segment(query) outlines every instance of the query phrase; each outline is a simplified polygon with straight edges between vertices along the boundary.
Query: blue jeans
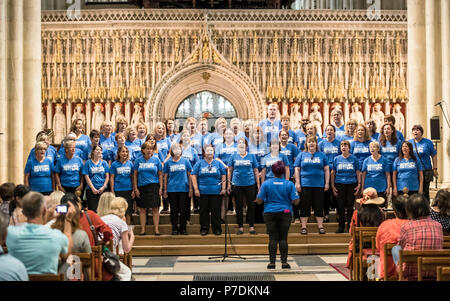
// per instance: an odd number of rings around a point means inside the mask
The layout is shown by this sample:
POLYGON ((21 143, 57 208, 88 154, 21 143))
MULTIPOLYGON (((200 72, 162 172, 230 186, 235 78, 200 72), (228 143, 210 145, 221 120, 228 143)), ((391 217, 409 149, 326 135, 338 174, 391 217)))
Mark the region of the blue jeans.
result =
POLYGON ((397 265, 399 261, 399 254, 400 250, 402 250, 401 246, 397 245, 392 248, 392 257, 395 264, 397 265))

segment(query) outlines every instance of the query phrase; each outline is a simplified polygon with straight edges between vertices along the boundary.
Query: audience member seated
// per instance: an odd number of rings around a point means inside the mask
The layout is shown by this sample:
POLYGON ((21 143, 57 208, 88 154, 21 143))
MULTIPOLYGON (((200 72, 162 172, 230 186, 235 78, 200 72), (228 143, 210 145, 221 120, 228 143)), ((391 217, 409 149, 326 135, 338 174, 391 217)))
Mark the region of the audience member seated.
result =
MULTIPOLYGON (((377 250, 380 254, 379 267, 379 278, 383 278, 385 274, 384 267, 384 244, 390 243, 397 244, 399 239, 401 227, 408 221, 405 207, 408 199, 407 195, 400 195, 399 197, 393 198, 392 202, 392 206, 394 211, 395 218, 386 220, 379 226, 376 237, 376 246, 377 250)), ((388 277, 396 276, 397 272, 396 267, 391 257, 388 257, 387 268, 388 277)))
POLYGON ((60 191, 53 191, 49 196, 45 196, 44 199, 44 203, 46 210, 46 215, 44 219, 44 224, 48 225, 46 226, 51 226, 54 221, 56 217, 56 206, 60 205, 61 200, 64 195, 64 192, 60 191))
MULTIPOLYGON (((399 254, 399 249, 406 250, 438 250, 443 248, 443 233, 441 224, 431 219, 430 214, 430 208, 428 200, 422 194, 414 194, 408 198, 406 205, 406 212, 409 220, 401 228, 400 233, 399 244, 392 249, 393 257, 395 263, 398 264, 399 254)), ((404 264, 403 267, 396 267, 399 268, 403 268, 404 279, 409 280, 417 280, 417 264, 404 264)), ((422 276, 426 279, 435 276, 434 272, 427 272, 422 276)))
POLYGON ((27 271, 23 263, 14 257, 9 253, 5 254, 2 247, 5 243, 7 235, 7 230, 9 222, 9 216, 0 211, 0 281, 28 281, 28 276, 27 271))
POLYGON ((10 209, 10 202, 12 202, 14 198, 14 190, 15 186, 14 183, 5 183, 0 186, 0 196, 1 200, 0 205, 0 212, 2 212, 9 216, 10 214, 9 207, 10 209))
POLYGON ((46 212, 43 195, 37 192, 30 192, 22 200, 23 212, 27 219, 27 223, 17 226, 10 226, 8 229, 8 235, 6 241, 9 253, 24 263, 28 274, 57 274, 58 266, 58 260, 60 256, 64 261, 71 252, 72 246, 72 219, 75 214, 75 207, 70 203, 64 220, 64 233, 58 230, 47 227, 43 225, 46 212))
POLYGON ((30 188, 26 186, 21 184, 22 185, 17 185, 14 190, 14 198, 12 202, 11 201, 9 210, 10 214, 10 225, 14 225, 13 226, 21 224, 25 222, 26 222, 26 217, 23 215, 22 210, 22 199, 29 191, 30 193, 30 188))
MULTIPOLYGON (((102 217, 102 220, 112 229, 113 237, 113 244, 114 248, 113 253, 115 250, 119 245, 119 254, 123 253, 129 253, 133 246, 135 237, 132 228, 129 229, 129 227, 126 223, 125 215, 128 205, 127 200, 121 197, 116 197, 111 203, 110 209, 110 213, 102 217)), ((121 281, 127 281, 131 280, 131 270, 125 265, 121 261, 121 266, 120 270, 117 275, 121 281)))
MULTIPOLYGON (((363 197, 356 200, 355 209, 350 224, 350 230, 349 232, 351 236, 355 227, 378 227, 382 223, 384 219, 384 215, 379 206, 384 206, 385 201, 382 197, 378 197, 376 190, 373 188, 366 188, 363 192, 363 197)), ((353 246, 353 239, 350 239, 349 244, 349 250, 347 260, 347 267, 350 267, 352 264, 353 246)))
POLYGON ((442 189, 437 192, 437 193, 431 207, 430 214, 431 219, 437 221, 442 225, 443 229, 444 235, 450 235, 450 191, 442 189))

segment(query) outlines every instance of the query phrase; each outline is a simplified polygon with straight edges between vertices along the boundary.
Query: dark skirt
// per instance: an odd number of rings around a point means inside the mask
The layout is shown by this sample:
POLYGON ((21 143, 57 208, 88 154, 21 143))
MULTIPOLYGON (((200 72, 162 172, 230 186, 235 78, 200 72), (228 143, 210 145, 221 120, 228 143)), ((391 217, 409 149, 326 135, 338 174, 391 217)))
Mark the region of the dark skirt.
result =
POLYGON ((116 198, 117 197, 121 197, 127 200, 128 206, 126 211, 126 215, 131 215, 133 211, 133 201, 131 195, 132 195, 132 191, 131 190, 129 191, 115 191, 116 198))
POLYGON ((144 186, 138 187, 140 195, 140 199, 137 202, 138 207, 143 208, 159 208, 160 206, 161 201, 159 193, 160 184, 158 183, 151 183, 144 186))

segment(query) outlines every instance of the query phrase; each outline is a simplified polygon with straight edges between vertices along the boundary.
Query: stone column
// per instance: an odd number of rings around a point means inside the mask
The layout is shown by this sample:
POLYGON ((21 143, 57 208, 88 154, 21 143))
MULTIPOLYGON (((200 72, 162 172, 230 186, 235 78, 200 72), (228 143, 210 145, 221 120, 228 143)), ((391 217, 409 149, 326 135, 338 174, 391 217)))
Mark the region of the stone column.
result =
POLYGON ((35 141, 35 136, 40 129, 41 123, 41 80, 41 41, 40 18, 40 1, 34 0, 0 0, 0 105, 1 109, 0 116, 0 132, 5 134, 0 136, 0 182, 12 181, 16 184, 23 183, 23 174, 26 157, 35 141))
MULTIPOLYGON (((441 53, 442 59, 442 74, 441 78, 442 84, 440 88, 442 89, 442 100, 444 100, 443 107, 446 113, 450 112, 450 41, 450 1, 446 0, 441 0, 440 6, 441 18, 441 37, 440 35, 442 49, 441 53)), ((440 123, 443 129, 441 133, 442 141, 438 146, 438 153, 442 153, 442 161, 438 165, 440 177, 439 181, 442 181, 444 187, 450 187, 450 125, 448 125, 440 109, 439 109, 440 123)), ((450 118, 448 114, 446 118, 450 118)))
POLYGON ((23 147, 24 151, 23 158, 23 163, 27 159, 29 150, 34 147, 36 134, 40 131, 41 127, 41 75, 41 14, 40 1, 32 0, 33 1, 25 0, 23 2, 24 7, 23 16, 24 21, 23 44, 23 68, 24 95, 23 108, 23 147))
POLYGON ((426 60, 426 46, 424 42, 425 38, 425 0, 408 0, 407 6, 408 20, 408 79, 409 103, 407 107, 406 126, 408 134, 413 124, 420 124, 423 126, 425 133, 428 133, 427 109, 426 96, 426 67, 424 63, 426 60))
POLYGON ((7 132, 7 126, 6 111, 7 106, 6 95, 6 60, 6 26, 7 22, 6 18, 6 14, 7 0, 0 0, 0 108, 2 108, 0 111, 0 182, 5 182, 7 175, 7 156, 8 152, 6 132, 7 132))

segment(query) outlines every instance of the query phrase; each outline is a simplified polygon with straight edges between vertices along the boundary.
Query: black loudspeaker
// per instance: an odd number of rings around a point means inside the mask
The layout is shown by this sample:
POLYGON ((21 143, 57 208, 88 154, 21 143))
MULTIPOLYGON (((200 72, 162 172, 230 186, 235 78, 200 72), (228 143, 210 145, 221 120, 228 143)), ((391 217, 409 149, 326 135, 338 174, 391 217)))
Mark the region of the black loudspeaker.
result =
POLYGON ((430 125, 431 135, 430 139, 433 140, 441 140, 440 133, 440 125, 439 116, 435 116, 430 119, 430 125))

